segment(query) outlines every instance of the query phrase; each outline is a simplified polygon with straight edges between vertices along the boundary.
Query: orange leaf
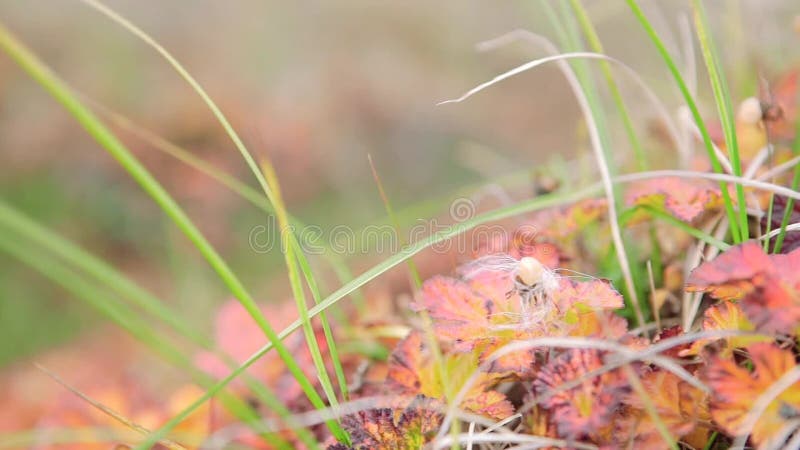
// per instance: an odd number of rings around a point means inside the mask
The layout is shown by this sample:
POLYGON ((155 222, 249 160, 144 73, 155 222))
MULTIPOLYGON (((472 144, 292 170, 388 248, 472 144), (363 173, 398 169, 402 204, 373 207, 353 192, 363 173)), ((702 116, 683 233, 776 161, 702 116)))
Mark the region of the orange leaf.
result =
MULTIPOLYGON (((710 416, 705 393, 677 377, 670 372, 654 371, 642 376, 641 381, 660 420, 667 428, 674 440, 681 440, 688 443, 689 438, 695 439, 695 448, 702 447, 706 442, 710 431, 708 427, 702 425, 710 421, 710 416)), ((633 438, 634 448, 665 449, 670 448, 660 434, 653 419, 646 411, 643 399, 638 394, 632 393, 627 396, 626 402, 630 408, 617 426, 620 436, 616 437, 622 442, 626 442, 633 438)))
POLYGON ((465 409, 499 420, 504 419, 513 413, 513 407, 503 394, 489 389, 499 380, 496 376, 483 372, 478 372, 478 358, 474 353, 447 354, 443 355, 443 362, 446 378, 442 377, 439 366, 423 343, 421 333, 414 330, 409 336, 400 342, 390 357, 388 378, 390 386, 401 393, 413 395, 423 395, 430 398, 444 400, 446 392, 458 392, 474 373, 478 373, 478 378, 470 387, 461 405, 465 409))
MULTIPOLYGON (((742 432, 742 427, 755 401, 786 373, 796 367, 795 358, 791 351, 783 350, 773 344, 760 343, 749 346, 748 351, 754 367, 752 371, 738 365, 735 359, 717 357, 713 358, 707 363, 704 377, 713 391, 711 406, 712 418, 728 433, 735 436, 742 432)), ((800 383, 796 383, 788 389, 779 394, 768 406, 760 416, 752 431, 752 441, 762 449, 776 442, 771 442, 788 421, 787 412, 795 417, 800 409, 800 383)))
MULTIPOLYGON (((704 313, 703 330, 707 331, 718 330, 731 330, 747 332, 752 332, 755 328, 745 315, 738 304, 730 301, 726 301, 719 304, 710 306, 704 313)), ((754 336, 734 336, 721 339, 726 343, 726 347, 722 351, 722 356, 731 356, 733 350, 737 348, 744 348, 753 343, 771 341, 770 337, 762 336, 754 336)), ((681 352, 679 356, 687 356, 700 354, 701 349, 710 343, 719 339, 701 339, 693 343, 691 347, 681 352)))

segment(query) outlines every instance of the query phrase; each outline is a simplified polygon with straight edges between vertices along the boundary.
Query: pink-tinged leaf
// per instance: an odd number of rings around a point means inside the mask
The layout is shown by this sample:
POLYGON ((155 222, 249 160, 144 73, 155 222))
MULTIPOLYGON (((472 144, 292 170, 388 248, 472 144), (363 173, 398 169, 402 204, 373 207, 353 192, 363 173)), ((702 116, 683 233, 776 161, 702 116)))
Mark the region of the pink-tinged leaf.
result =
POLYGON ((468 342, 483 334, 491 325, 489 317, 494 311, 494 302, 490 299, 478 294, 465 283, 455 279, 438 276, 428 280, 424 283, 421 295, 421 302, 416 306, 421 309, 425 309, 434 321, 437 334, 441 338, 458 343, 468 342))
POLYGON ((595 350, 572 349, 566 351, 550 361, 540 372, 533 385, 535 391, 542 404, 553 414, 559 433, 566 438, 578 438, 595 434, 611 424, 612 418, 622 399, 629 389, 629 384, 619 368, 596 376, 586 377, 588 373, 601 368, 604 364, 602 352, 595 350), (564 384, 578 383, 575 387, 564 389, 564 384))
POLYGON ((466 409, 490 418, 497 420, 503 420, 514 414, 514 407, 508 399, 502 393, 492 390, 487 390, 470 396, 462 402, 462 407, 466 409))
POLYGON ((690 180, 674 177, 667 177, 658 179, 648 180, 631 187, 626 195, 626 204, 631 205, 645 205, 665 210, 677 218, 690 223, 706 211, 720 207, 720 191, 712 184, 704 181, 690 180))
MULTIPOLYGON (((215 324, 215 340, 218 347, 239 365, 268 342, 260 328, 240 303, 231 299, 220 307, 215 324)), ((302 398, 302 390, 294 378, 289 374, 277 353, 270 353, 252 365, 248 370, 250 374, 274 388, 280 399, 289 404, 294 401, 302 398)), ((296 333, 287 338, 284 342, 294 356, 304 373, 313 380, 317 379, 316 371, 312 358, 302 334, 296 333)), ((261 311, 274 328, 281 329, 291 323, 297 316, 296 306, 290 302, 262 306, 261 311)), ((195 356, 196 365, 216 377, 221 378, 228 375, 232 369, 225 361, 213 353, 204 351, 195 356)), ((319 346, 324 358, 327 352, 327 342, 321 327, 316 326, 314 330, 319 346)), ((245 388, 242 380, 235 380, 234 385, 240 389, 245 388)))
POLYGON ((692 272, 687 281, 686 290, 691 291, 709 292, 713 297, 724 300, 731 300, 740 299, 753 289, 754 279, 772 271, 772 262, 760 245, 752 241, 733 247, 716 257, 713 261, 704 263, 692 272))
POLYGON ((567 311, 576 307, 583 307, 590 310, 611 309, 623 308, 624 304, 621 294, 612 286, 610 281, 605 279, 593 279, 586 281, 577 281, 567 278, 561 278, 559 281, 559 288, 551 293, 560 311, 567 311))

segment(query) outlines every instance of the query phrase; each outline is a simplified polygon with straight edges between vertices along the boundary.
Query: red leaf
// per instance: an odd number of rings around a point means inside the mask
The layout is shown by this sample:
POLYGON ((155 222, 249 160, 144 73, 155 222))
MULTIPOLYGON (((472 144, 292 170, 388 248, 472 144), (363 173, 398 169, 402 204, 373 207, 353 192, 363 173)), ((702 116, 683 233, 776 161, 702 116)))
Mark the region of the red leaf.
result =
POLYGON ((800 323, 800 257, 800 248, 786 255, 767 255, 758 243, 751 241, 731 248, 712 261, 705 263, 693 271, 687 282, 687 290, 708 292, 714 297, 722 299, 741 299, 740 306, 759 331, 793 334, 800 323))
POLYGON ((438 430, 442 417, 435 409, 427 408, 425 399, 421 398, 414 401, 404 409, 380 408, 361 411, 343 418, 342 423, 349 434, 353 445, 349 447, 342 444, 329 445, 328 450, 355 450, 388 449, 401 450, 422 448, 427 442, 438 430))
POLYGON ((602 352, 595 350, 574 349, 566 351, 549 362, 540 372, 533 384, 534 389, 542 404, 550 410, 554 417, 560 434, 570 438, 592 435, 610 424, 613 416, 629 386, 627 380, 619 369, 606 372, 596 376, 586 377, 587 373, 601 368, 604 364, 602 352), (578 383, 575 387, 565 389, 564 384, 578 383))

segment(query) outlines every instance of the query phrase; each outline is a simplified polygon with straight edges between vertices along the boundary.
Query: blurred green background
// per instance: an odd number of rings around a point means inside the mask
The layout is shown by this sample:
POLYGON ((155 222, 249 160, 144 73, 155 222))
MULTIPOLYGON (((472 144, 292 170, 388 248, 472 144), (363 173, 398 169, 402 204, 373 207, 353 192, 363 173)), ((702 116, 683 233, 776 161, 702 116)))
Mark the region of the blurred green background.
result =
MULTIPOLYGON (((460 188, 470 192, 515 172, 523 182, 504 186, 515 199, 531 195, 534 174, 554 158, 571 159, 585 148, 579 114, 573 97, 554 64, 520 75, 460 105, 435 105, 544 52, 525 42, 487 53, 476 53, 475 44, 521 27, 556 39, 537 1, 482 2, 266 1, 173 0, 168 2, 127 0, 107 3, 150 34, 182 62, 220 105, 257 157, 269 157, 275 165, 290 211, 303 221, 329 230, 341 224, 356 228, 387 221, 366 157, 370 153, 405 227, 418 220, 445 215, 460 188)), ((159 296, 172 302, 188 319, 209 326, 212 309, 229 295, 197 252, 141 190, 50 96, 22 72, 6 55, 0 54, 0 197, 52 229, 108 261, 159 296)), ((115 24, 76 0, 0 0, 0 19, 76 90, 249 184, 255 185, 242 160, 202 102, 158 54, 115 24)), ((248 239, 251 230, 265 221, 264 214, 218 184, 125 131, 115 128, 134 152, 176 198, 261 301, 286 298, 289 291, 280 253, 254 253, 248 239)), ((0 253, 0 367, 97 328, 102 319, 30 269, 0 253)), ((754 94, 759 69, 773 75, 798 59, 798 41, 790 28, 799 8, 794 1, 719 1, 708 2, 733 89, 742 96, 754 94)), ((622 2, 585 1, 608 53, 631 64, 673 109, 680 103, 661 61, 622 2)), ((686 12, 683 2, 641 1, 676 53, 680 47, 680 19, 686 12)), ((646 131, 653 113, 630 82, 622 82, 623 92, 642 132, 646 131)), ((352 266, 358 273, 381 255, 354 256, 352 266)), ((704 82, 700 82, 700 98, 711 98, 704 82)))

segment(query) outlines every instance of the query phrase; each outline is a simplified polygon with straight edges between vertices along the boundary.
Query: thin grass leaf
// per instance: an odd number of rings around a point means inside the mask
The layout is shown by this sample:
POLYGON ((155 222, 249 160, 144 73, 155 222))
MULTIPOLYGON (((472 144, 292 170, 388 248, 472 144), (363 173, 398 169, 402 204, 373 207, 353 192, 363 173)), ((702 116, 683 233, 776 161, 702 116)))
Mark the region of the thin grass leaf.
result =
MULTIPOLYGON (((318 374, 321 385, 330 405, 335 408, 338 404, 319 346, 314 329, 308 314, 308 308, 297 262, 299 257, 290 242, 294 234, 288 219, 288 213, 283 202, 279 183, 273 167, 265 160, 262 164, 262 170, 270 188, 274 195, 274 206, 279 226, 282 243, 285 245, 284 257, 286 261, 291 286, 295 299, 307 345, 318 374)), ((323 324, 327 343, 332 350, 331 354, 333 358, 336 347, 327 319, 324 313, 319 315, 323 324)), ((337 376, 341 375, 339 383, 342 390, 343 400, 346 400, 346 384, 337 352, 333 362, 337 368, 337 376)), ((344 436, 336 436, 342 443, 349 444, 349 437, 345 433, 344 436)), ((311 289, 318 292, 315 285, 311 289)), ((308 279, 313 282, 313 276, 308 279)))
POLYGON ((212 345, 210 340, 200 332, 194 329, 178 314, 166 307, 162 301, 123 275, 108 263, 84 250, 78 246, 50 231, 0 199, 0 224, 32 241, 46 249, 50 254, 58 256, 69 262, 73 267, 78 267, 115 292, 131 300, 144 311, 167 324, 184 336, 204 347, 210 349, 212 345))
MULTIPOLYGON (((608 217, 614 250, 625 284, 628 304, 634 312, 637 321, 640 326, 645 325, 645 310, 649 308, 647 304, 638 302, 644 291, 637 288, 634 279, 641 279, 638 266, 630 264, 632 249, 625 247, 618 221, 622 202, 621 194, 612 181, 615 168, 608 163, 614 159, 608 154, 611 147, 606 116, 600 100, 600 96, 593 78, 585 61, 577 60, 572 62, 574 73, 568 69, 569 65, 563 64, 563 72, 574 93, 587 125, 591 145, 601 176, 608 205, 608 217)), ((566 41, 562 44, 568 49, 579 51, 584 49, 579 31, 566 3, 561 3, 566 41)), ((556 21, 555 14, 551 14, 552 19, 556 21)))
POLYGON ((732 246, 715 238, 709 234, 684 222, 665 212, 647 205, 638 205, 629 209, 621 214, 620 221, 622 225, 626 225, 630 220, 634 218, 636 212, 645 211, 657 219, 667 223, 706 243, 724 251, 732 246))
MULTIPOLYGON (((696 103, 683 78, 675 62, 658 34, 640 8, 634 0, 626 0, 629 7, 655 46, 660 55, 666 64, 679 89, 699 131, 713 169, 717 173, 722 173, 722 166, 714 150, 714 145, 696 103)), ((734 241, 738 243, 742 242, 739 221, 725 183, 720 182, 720 188, 734 241)))
MULTIPOLYGON (((794 199, 788 198, 787 202, 781 222, 780 233, 776 239, 773 249, 773 253, 780 253, 794 206, 794 199)), ((800 115, 799 113, 795 123, 795 136, 792 147, 792 152, 795 157, 800 156, 800 115)), ((790 185, 792 190, 797 191, 800 186, 800 163, 794 161, 794 170, 792 180, 790 185)), ((798 104, 800 104, 800 94, 798 94, 798 104)))
MULTIPOLYGON (((644 150, 636 134, 635 128, 618 86, 611 71, 609 64, 602 60, 600 66, 610 91, 613 100, 619 112, 629 141, 633 149, 637 164, 640 170, 647 170, 648 166, 644 150)), ((582 4, 581 0, 569 0, 572 7, 575 12, 582 29, 592 51, 601 54, 605 53, 604 49, 593 24, 588 14, 582 4)))
MULTIPOLYGON (((451 379, 446 366, 441 348, 437 339, 433 328, 432 321, 427 311, 423 309, 419 313, 422 320, 425 343, 430 350, 433 356, 438 377, 442 380, 447 380, 451 379)), ((368 153, 368 162, 375 182, 386 211, 393 225, 395 231, 395 235, 400 239, 400 245, 404 247, 408 245, 403 236, 400 226, 385 190, 372 158, 368 153)), ((406 262, 414 285, 417 290, 421 289, 423 283, 416 266, 412 258, 408 258, 406 262)), ((449 403, 453 394, 451 386, 447 383, 443 381, 445 398, 449 403)), ((458 433, 458 426, 454 423, 451 429, 451 433, 458 433)))
MULTIPOLYGON (((164 57, 167 61, 201 98, 227 133, 249 168, 256 178, 263 191, 271 204, 276 205, 275 196, 265 178, 242 141, 223 113, 198 82, 191 75, 168 51, 145 32, 98 0, 82 0, 88 5, 105 15, 142 40, 164 57)), ((322 407, 321 399, 297 365, 290 361, 288 352, 281 355, 289 370, 298 381, 311 402, 317 408, 322 407)), ((274 336, 274 332, 266 321, 261 316, 253 301, 242 303, 254 317, 271 340, 274 336)), ((326 423, 334 436, 341 442, 347 442, 347 435, 337 422, 326 423)), ((298 258, 306 258, 293 233, 288 233, 288 248, 292 248, 298 258)), ((319 373, 319 377, 326 377, 326 373, 319 373)), ((287 266, 288 271, 293 269, 287 266)))
MULTIPOLYGON (((388 197, 384 189, 382 182, 376 169, 372 158, 370 154, 367 154, 367 157, 371 171, 374 180, 386 212, 394 228, 396 236, 400 239, 399 245, 404 246, 408 244, 402 237, 401 228, 388 197)), ((406 262, 413 282, 417 290, 420 289, 422 285, 422 280, 419 274, 419 272, 412 258, 409 258, 406 262)))
MULTIPOLYGON (((732 104, 726 79, 722 73, 722 66, 710 30, 704 6, 700 0, 693 0, 694 19, 697 33, 708 72, 725 138, 727 149, 731 159, 733 175, 742 176, 742 168, 740 158, 732 104)), ((749 239, 749 228, 743 186, 735 185, 739 210, 739 223, 740 243, 749 239)))

